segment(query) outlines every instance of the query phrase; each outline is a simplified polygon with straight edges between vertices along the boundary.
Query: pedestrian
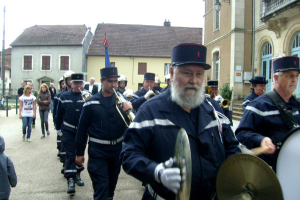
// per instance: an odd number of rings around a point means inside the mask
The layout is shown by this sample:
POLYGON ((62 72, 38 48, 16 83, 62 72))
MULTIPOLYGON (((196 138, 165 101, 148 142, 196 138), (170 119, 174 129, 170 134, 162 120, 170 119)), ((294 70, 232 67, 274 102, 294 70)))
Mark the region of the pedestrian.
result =
POLYGON ((50 109, 53 116, 53 100, 56 93, 56 88, 55 88, 53 83, 50 83, 50 89, 49 89, 51 96, 51 98, 50 109))
POLYGON ((24 90, 23 95, 19 97, 19 118, 22 119, 22 123, 23 125, 22 127, 23 131, 23 135, 22 139, 25 140, 26 131, 26 127, 27 129, 27 137, 26 141, 31 142, 30 135, 31 137, 32 123, 33 118, 35 118, 36 114, 36 97, 31 93, 32 91, 32 89, 30 85, 26 85, 24 88, 24 90))
POLYGON ((5 142, 3 137, 1 135, 0 138, 0 200, 9 200, 10 193, 11 191, 11 187, 15 187, 17 184, 17 177, 12 160, 10 158, 8 155, 4 154, 5 148, 5 142))
POLYGON ((39 90, 37 100, 39 106, 39 110, 41 122, 41 126, 42 134, 41 139, 45 138, 45 129, 48 136, 50 135, 49 127, 48 125, 48 121, 49 107, 51 103, 51 95, 48 88, 47 84, 42 84, 39 90))
POLYGON ((141 106, 134 120, 130 125, 125 134, 122 151, 120 157, 124 171, 141 181, 147 185, 142 199, 148 200, 153 199, 175 199, 179 189, 182 177, 179 168, 173 165, 174 150, 178 132, 183 127, 186 131, 190 146, 192 171, 190 198, 188 199, 194 200, 198 199, 209 200, 213 199, 216 193, 216 179, 219 168, 226 158, 234 154, 241 152, 238 146, 239 144, 234 135, 230 126, 230 122, 223 113, 219 105, 214 100, 205 97, 203 84, 205 79, 205 71, 211 68, 210 64, 206 64, 206 47, 198 44, 180 44, 172 48, 171 58, 172 66, 170 69, 172 84, 168 90, 152 98, 141 106))
MULTIPOLYGON (((32 90, 31 90, 33 95, 37 98, 37 96, 38 92, 35 90, 34 89, 33 83, 31 82, 27 82, 27 85, 31 86, 32 90)), ((36 116, 35 116, 32 121, 32 128, 36 128, 35 127, 36 116)), ((37 104, 37 101, 36 102, 37 104)))
POLYGON ((65 84, 63 77, 62 77, 59 79, 60 91, 63 91, 65 88, 66 87, 65 84))
POLYGON ((57 108, 56 121, 56 130, 61 130, 63 135, 62 142, 66 152, 66 156, 65 167, 64 175, 67 180, 68 186, 67 193, 71 194, 75 194, 75 183, 79 186, 84 186, 84 182, 80 179, 80 173, 84 170, 84 166, 76 164, 75 160, 76 156, 76 146, 75 141, 78 124, 82 108, 84 101, 82 98, 81 91, 83 90, 84 84, 83 74, 79 73, 72 73, 71 76, 71 89, 64 93, 60 96, 57 108))
POLYGON ((21 84, 21 88, 19 88, 17 93, 19 98, 21 96, 23 95, 24 88, 26 84, 27 83, 23 82, 21 84))
POLYGON ((299 68, 299 57, 293 56, 287 56, 285 57, 279 58, 273 61, 273 68, 274 90, 260 96, 251 101, 246 108, 242 118, 236 131, 236 136, 239 141, 249 149, 260 147, 264 147, 265 151, 259 157, 271 166, 275 167, 276 161, 276 149, 280 149, 283 140, 287 135, 288 132, 300 125, 300 102, 292 95, 297 86, 300 69, 299 68))
POLYGON ((113 90, 113 87, 116 91, 118 84, 118 71, 116 67, 108 67, 101 69, 101 78, 102 88, 100 92, 87 99, 84 105, 80 119, 76 139, 76 145, 77 149, 76 154, 76 163, 79 165, 83 165, 85 159, 84 154, 88 137, 89 141, 88 153, 89 157, 88 162, 88 171, 93 184, 94 192, 94 200, 113 199, 115 189, 120 171, 121 165, 119 158, 122 146, 122 142, 124 137, 124 132, 127 128, 122 118, 124 118, 128 124, 129 120, 124 112, 132 108, 131 104, 126 102, 118 109, 122 113, 122 117, 116 107, 116 96, 113 90))
POLYGON ((92 77, 90 79, 90 84, 89 85, 85 85, 84 88, 85 89, 87 90, 93 95, 97 93, 98 93, 98 86, 93 83, 95 83, 95 79, 96 78, 92 77))
POLYGON ((266 90, 266 85, 268 82, 264 76, 256 76, 250 80, 249 81, 252 85, 251 89, 251 94, 247 95, 243 101, 243 111, 245 111, 245 109, 250 102, 256 98, 264 94, 265 94, 266 90))

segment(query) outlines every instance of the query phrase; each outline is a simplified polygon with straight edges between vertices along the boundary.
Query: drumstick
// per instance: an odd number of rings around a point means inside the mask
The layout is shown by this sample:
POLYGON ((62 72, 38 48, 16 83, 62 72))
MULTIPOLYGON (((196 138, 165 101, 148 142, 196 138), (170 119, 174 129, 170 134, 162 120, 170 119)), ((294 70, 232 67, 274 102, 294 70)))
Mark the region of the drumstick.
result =
POLYGON ((254 154, 258 156, 258 155, 262 154, 268 150, 272 148, 268 146, 261 146, 263 147, 259 147, 251 149, 250 149, 254 154))

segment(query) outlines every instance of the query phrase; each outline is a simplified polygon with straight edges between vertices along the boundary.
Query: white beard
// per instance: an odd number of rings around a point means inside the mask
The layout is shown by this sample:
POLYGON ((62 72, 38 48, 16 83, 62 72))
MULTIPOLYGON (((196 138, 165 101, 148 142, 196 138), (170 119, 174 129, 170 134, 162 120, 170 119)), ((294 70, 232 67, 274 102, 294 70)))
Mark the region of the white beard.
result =
POLYGON ((171 99, 180 106, 183 107, 187 107, 192 109, 198 107, 205 99, 205 89, 204 87, 200 87, 196 84, 188 84, 185 86, 180 86, 178 81, 177 81, 175 77, 171 85, 171 99), (186 92, 186 88, 193 88, 196 90, 187 90, 186 92))

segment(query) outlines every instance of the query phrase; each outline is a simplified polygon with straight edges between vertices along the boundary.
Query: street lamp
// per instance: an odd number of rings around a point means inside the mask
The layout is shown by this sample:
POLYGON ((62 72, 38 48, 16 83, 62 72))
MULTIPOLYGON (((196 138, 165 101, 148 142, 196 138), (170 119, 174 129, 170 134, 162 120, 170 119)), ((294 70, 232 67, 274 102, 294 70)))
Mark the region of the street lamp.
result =
MULTIPOLYGON (((221 5, 219 1, 220 0, 216 0, 214 5, 215 9, 215 10, 219 12, 221 9, 221 5)), ((230 6, 230 0, 223 0, 224 2, 229 4, 230 6)))

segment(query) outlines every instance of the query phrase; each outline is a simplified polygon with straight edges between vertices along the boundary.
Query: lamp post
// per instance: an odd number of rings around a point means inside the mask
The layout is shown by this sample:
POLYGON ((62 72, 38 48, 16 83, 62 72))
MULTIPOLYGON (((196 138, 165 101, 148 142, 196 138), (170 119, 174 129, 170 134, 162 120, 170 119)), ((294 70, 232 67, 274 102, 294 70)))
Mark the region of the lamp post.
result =
MULTIPOLYGON (((219 12, 221 9, 221 2, 220 4, 219 0, 215 0, 215 2, 214 6, 215 10, 219 12)), ((230 6, 230 0, 223 0, 223 2, 228 3, 230 6)))

